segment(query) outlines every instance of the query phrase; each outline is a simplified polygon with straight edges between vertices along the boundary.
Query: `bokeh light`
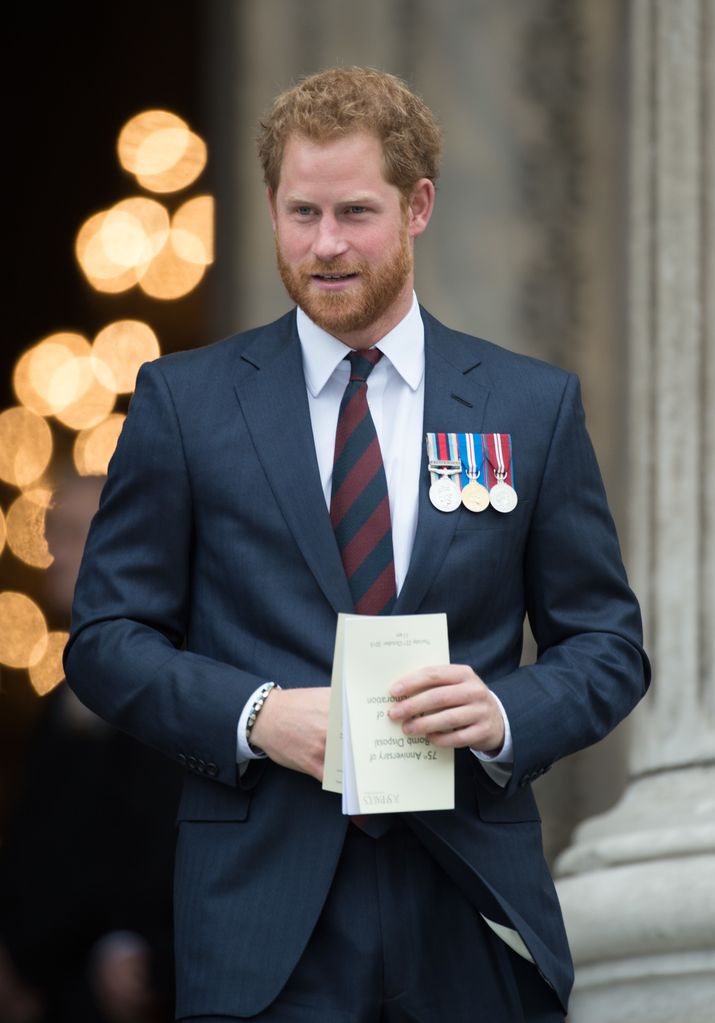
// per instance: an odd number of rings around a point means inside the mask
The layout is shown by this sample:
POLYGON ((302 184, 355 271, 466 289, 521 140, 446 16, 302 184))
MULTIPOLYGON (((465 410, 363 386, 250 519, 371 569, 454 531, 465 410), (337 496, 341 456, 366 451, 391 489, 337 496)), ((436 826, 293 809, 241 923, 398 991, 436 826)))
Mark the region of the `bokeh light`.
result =
POLYGON ((173 238, 174 246, 179 256, 186 261, 204 265, 212 264, 214 257, 214 198, 209 195, 201 195, 187 201, 177 210, 172 220, 173 238))
POLYGON ((79 230, 75 244, 75 255, 82 270, 91 285, 97 290, 109 293, 117 293, 127 290, 137 283, 136 269, 124 267, 112 260, 106 252, 102 230, 110 211, 102 211, 88 218, 79 230))
MULTIPOLYGON (((133 174, 142 173, 158 173, 171 164, 160 164, 152 167, 149 163, 151 147, 147 148, 147 142, 155 135, 172 131, 183 133, 184 138, 189 132, 188 125, 182 118, 166 110, 156 109, 142 112, 130 119, 123 127, 118 138, 117 149, 119 160, 124 169, 133 174)), ((171 162, 176 162, 176 155, 171 162)), ((182 156, 180 151, 178 157, 182 156)))
MULTIPOLYGON (((92 341, 78 333, 58 332, 42 339, 19 356, 12 375, 18 406, 0 412, 0 480, 22 491, 0 514, 0 555, 6 550, 29 567, 59 572, 63 561, 59 555, 56 564, 47 544, 46 525, 54 494, 44 477, 53 455, 51 419, 76 432, 72 457, 79 476, 105 477, 126 417, 114 410, 118 396, 132 394, 140 366, 162 354, 156 334, 148 323, 127 319, 109 323, 92 341)), ((119 136, 117 147, 121 166, 155 197, 134 195, 86 218, 75 238, 75 256, 90 286, 103 294, 118 294, 137 286, 154 299, 173 300, 189 294, 201 281, 214 258, 214 198, 202 194, 180 204, 172 216, 160 196, 187 188, 199 177, 207 164, 207 146, 182 118, 166 110, 148 110, 127 121, 119 136)), ((68 635, 62 631, 49 633, 42 609, 26 593, 0 592, 0 664, 28 671, 34 691, 43 696, 63 680, 61 657, 68 635)))
MULTIPOLYGON (((183 151, 179 159, 175 163, 159 173, 137 173, 137 182, 147 190, 159 193, 171 193, 187 187, 195 181, 204 170, 207 160, 207 149, 205 144, 199 136, 193 133, 187 133, 183 151)), ((172 151, 176 151, 176 144, 172 145, 167 138, 160 138, 158 142, 167 146, 172 151)), ((161 134, 165 137, 171 133, 167 132, 161 134)))
POLYGON ((94 428, 80 432, 75 441, 73 453, 74 464, 78 473, 83 476, 98 475, 106 475, 110 459, 114 452, 125 419, 124 415, 115 413, 94 428))
POLYGON ((63 332, 48 336, 25 352, 18 361, 13 374, 13 384, 15 392, 21 404, 42 416, 55 415, 78 398, 80 387, 80 375, 75 363, 76 359, 91 356, 91 347, 87 339, 80 334, 63 332))
POLYGON ((7 517, 7 545, 16 557, 32 567, 46 569, 54 560, 48 549, 45 531, 45 516, 52 499, 52 490, 46 487, 36 487, 26 491, 15 500, 8 510, 7 517))
POLYGON ((169 234, 170 224, 168 212, 158 201, 144 197, 134 197, 120 202, 110 209, 96 214, 88 219, 78 233, 75 248, 76 257, 87 279, 97 290, 117 293, 133 287, 152 259, 162 248, 169 234))
POLYGON ((43 473, 49 464, 53 449, 53 440, 50 428, 42 417, 24 407, 13 407, 0 413, 0 479, 20 488, 24 488, 35 482, 43 473))
POLYGON ((139 368, 144 362, 151 361, 160 355, 159 343, 155 333, 147 323, 134 320, 122 320, 109 324, 95 338, 92 349, 100 364, 108 368, 111 378, 112 387, 117 394, 129 393, 133 392, 139 368))
POLYGON ((183 259, 176 250, 173 228, 168 239, 161 251, 154 259, 140 281, 140 287, 147 294, 157 299, 168 300, 178 299, 193 290, 201 281, 205 272, 205 265, 183 259))
POLYGON ((40 663, 47 649, 47 628, 44 615, 36 603, 24 594, 11 591, 0 592, 0 620, 3 624, 0 634, 0 664, 19 669, 32 667, 40 663))
POLYGON ((141 222, 135 215, 126 211, 113 208, 106 212, 106 216, 102 220, 99 232, 99 240, 110 265, 119 266, 123 272, 140 264, 149 262, 153 254, 149 240, 141 222))
POLYGON ((75 430, 87 429, 100 423, 112 412, 116 399, 111 371, 98 360, 93 354, 76 358, 63 365, 56 374, 56 385, 67 393, 74 393, 74 398, 59 411, 55 413, 55 418, 69 428, 75 430))
POLYGON ((137 115, 125 124, 118 139, 118 156, 123 167, 135 176, 142 187, 158 193, 169 193, 185 188, 198 178, 206 165, 207 155, 206 145, 200 137, 190 131, 187 123, 177 116, 165 110, 149 110, 137 115))
POLYGON ((44 654, 38 662, 29 668, 30 681, 36 693, 42 697, 47 694, 64 680, 64 671, 62 661, 62 655, 70 633, 58 631, 48 632, 45 646, 44 654))
POLYGON ((110 263, 119 266, 124 270, 134 268, 138 270, 149 263, 154 256, 160 251, 168 236, 170 224, 168 212, 162 204, 149 198, 135 197, 118 203, 108 211, 100 226, 100 236, 104 251, 110 263))

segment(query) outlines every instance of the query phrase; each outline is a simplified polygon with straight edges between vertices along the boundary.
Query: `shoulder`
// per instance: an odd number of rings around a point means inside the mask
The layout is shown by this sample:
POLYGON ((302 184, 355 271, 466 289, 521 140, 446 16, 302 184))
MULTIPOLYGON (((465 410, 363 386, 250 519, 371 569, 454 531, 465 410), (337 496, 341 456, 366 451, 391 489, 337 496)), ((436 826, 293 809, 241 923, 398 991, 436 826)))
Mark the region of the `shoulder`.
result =
POLYGON ((243 359, 251 359, 251 353, 266 353, 277 345, 287 344, 291 340, 294 328, 295 312, 291 311, 273 322, 241 332, 210 344, 198 348, 167 354, 142 367, 142 374, 162 378, 172 391, 188 388, 193 390, 205 383, 215 383, 219 380, 232 379, 239 370, 243 359))
POLYGON ((427 351, 461 367, 465 373, 478 368, 478 376, 482 385, 494 389, 520 393, 524 397, 533 394, 543 394, 562 395, 568 388, 578 392, 578 381, 575 375, 564 369, 533 357, 518 353, 482 338, 447 327, 423 308, 422 315, 425 326, 425 342, 427 351))
POLYGON ((272 358, 274 354, 294 341, 294 313, 289 313, 272 323, 237 334, 206 346, 165 355, 141 366, 130 404, 130 417, 142 421, 164 412, 192 430, 203 422, 216 422, 235 415, 235 386, 246 373, 252 373, 259 362, 272 358))

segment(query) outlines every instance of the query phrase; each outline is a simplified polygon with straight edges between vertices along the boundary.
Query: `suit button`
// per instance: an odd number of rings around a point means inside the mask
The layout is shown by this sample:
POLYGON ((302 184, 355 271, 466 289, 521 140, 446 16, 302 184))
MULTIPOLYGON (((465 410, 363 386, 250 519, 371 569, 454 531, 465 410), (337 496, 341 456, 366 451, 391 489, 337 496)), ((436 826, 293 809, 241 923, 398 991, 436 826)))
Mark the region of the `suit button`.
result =
POLYGON ((200 773, 205 773, 206 769, 206 762, 201 759, 199 759, 197 763, 197 768, 200 773))
POLYGON ((188 767, 192 770, 197 770, 197 759, 193 756, 188 756, 187 761, 188 767))
POLYGON ((179 763, 182 767, 186 767, 187 765, 187 760, 186 756, 182 753, 178 754, 178 759, 179 763))
POLYGON ((210 761, 206 766, 206 773, 211 777, 216 777, 218 774, 218 768, 216 764, 210 761))

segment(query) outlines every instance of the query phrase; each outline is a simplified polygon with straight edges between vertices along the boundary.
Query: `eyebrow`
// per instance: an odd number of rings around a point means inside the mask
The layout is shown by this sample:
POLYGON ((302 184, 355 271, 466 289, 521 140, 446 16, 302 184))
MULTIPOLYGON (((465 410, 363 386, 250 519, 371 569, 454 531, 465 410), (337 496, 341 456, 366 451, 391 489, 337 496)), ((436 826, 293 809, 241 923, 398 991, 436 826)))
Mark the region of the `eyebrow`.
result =
MULTIPOLYGON (((365 194, 361 195, 351 196, 339 200, 334 204, 339 206, 375 204, 380 201, 376 195, 365 194)), ((314 200, 295 194, 289 195, 283 197, 283 203, 287 205, 317 205, 314 200)))

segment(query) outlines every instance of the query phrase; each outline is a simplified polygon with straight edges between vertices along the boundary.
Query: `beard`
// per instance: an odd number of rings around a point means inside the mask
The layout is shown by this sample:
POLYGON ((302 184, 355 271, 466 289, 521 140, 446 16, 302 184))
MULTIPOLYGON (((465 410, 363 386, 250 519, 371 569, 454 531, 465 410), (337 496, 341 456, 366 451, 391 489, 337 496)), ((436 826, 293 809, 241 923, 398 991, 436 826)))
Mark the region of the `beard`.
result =
POLYGON ((293 267, 284 259, 277 234, 275 240, 277 265, 285 288, 291 298, 315 323, 334 336, 367 329, 382 317, 399 296, 413 268, 412 252, 407 232, 403 228, 396 251, 381 266, 375 267, 363 261, 348 264, 342 261, 320 262, 316 261, 293 267), (320 292, 313 283, 312 276, 327 274, 359 274, 357 285, 344 290, 332 292, 320 292))

